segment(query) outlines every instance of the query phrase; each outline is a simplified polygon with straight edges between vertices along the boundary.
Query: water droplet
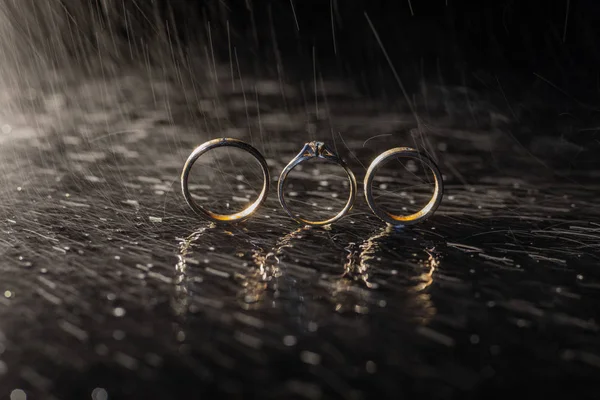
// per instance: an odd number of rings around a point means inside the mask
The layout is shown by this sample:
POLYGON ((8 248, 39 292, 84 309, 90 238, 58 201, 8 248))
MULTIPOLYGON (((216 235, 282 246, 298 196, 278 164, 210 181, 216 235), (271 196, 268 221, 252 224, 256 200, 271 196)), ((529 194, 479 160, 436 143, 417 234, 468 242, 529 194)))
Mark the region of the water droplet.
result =
POLYGON ((368 360, 365 367, 367 372, 371 374, 375 373, 377 371, 377 367, 374 361, 368 360))
POLYGON ((113 314, 117 317, 122 317, 126 314, 126 310, 124 308, 120 307, 116 307, 113 311, 113 314))
POLYGON ((297 341, 296 337, 291 335, 286 335, 283 339, 283 341, 284 345, 288 346, 292 346, 296 345, 297 341))
POLYGON ((26 400, 27 398, 27 396, 25 392, 21 389, 16 389, 12 391, 10 395, 10 400, 26 400))
POLYGON ((366 314, 370 311, 369 310, 367 306, 359 305, 355 305, 354 307, 354 311, 359 314, 366 314))
POLYGON ((318 365, 321 361, 321 357, 319 354, 308 351, 304 351, 300 353, 300 356, 301 360, 307 364, 314 365, 318 365))
POLYGON ((108 395, 107 391, 103 388, 96 388, 92 391, 92 395, 91 393, 92 400, 108 400, 108 395))

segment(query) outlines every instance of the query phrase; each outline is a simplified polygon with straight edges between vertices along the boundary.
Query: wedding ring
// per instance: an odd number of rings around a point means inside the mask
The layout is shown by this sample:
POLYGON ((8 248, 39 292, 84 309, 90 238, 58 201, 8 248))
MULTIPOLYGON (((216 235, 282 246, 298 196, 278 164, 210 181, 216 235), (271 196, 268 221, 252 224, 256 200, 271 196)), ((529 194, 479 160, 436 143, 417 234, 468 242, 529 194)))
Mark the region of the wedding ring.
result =
POLYGON ((245 220, 255 212, 266 199, 269 189, 270 178, 267 163, 265 159, 260 152, 249 144, 240 140, 232 138, 220 138, 206 142, 195 149, 190 155, 184 165, 181 177, 181 188, 186 201, 191 208, 198 214, 217 222, 237 222, 245 220), (192 167, 198 158, 209 151, 220 147, 235 147, 250 153, 258 162, 262 170, 263 176, 263 185, 262 190, 259 196, 250 206, 239 212, 232 214, 218 214, 205 209, 194 201, 188 187, 188 179, 192 167))
POLYGON ((302 149, 295 158, 291 160, 287 166, 283 170, 280 175, 278 185, 278 195, 281 205, 288 215, 297 221, 305 224, 318 226, 331 224, 344 216, 352 207, 356 198, 357 184, 355 176, 340 157, 325 144, 322 142, 313 141, 309 143, 306 143, 302 149), (298 165, 313 158, 318 158, 323 159, 331 163, 337 164, 343 168, 347 174, 350 186, 350 192, 348 200, 343 209, 336 215, 330 219, 318 221, 311 221, 294 215, 287 205, 284 194, 284 184, 290 172, 298 165))
POLYGON ((367 171, 364 181, 364 191, 365 197, 369 206, 375 215, 388 224, 396 226, 416 224, 425 220, 431 216, 437 209, 443 197, 443 179, 440 171, 435 162, 426 155, 414 149, 406 147, 398 147, 386 151, 381 154, 372 162, 367 171), (435 188, 434 192, 429 202, 420 210, 415 213, 408 215, 395 215, 382 209, 375 204, 372 187, 374 178, 377 171, 386 161, 397 157, 404 158, 410 158, 418 160, 428 167, 433 172, 435 188))

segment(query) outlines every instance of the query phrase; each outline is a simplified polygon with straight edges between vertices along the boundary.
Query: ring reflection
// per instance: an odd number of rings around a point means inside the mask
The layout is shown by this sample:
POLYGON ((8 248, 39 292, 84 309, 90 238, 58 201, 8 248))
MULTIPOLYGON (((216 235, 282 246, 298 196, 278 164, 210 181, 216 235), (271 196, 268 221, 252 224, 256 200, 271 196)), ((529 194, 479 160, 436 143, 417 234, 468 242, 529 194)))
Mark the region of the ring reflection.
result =
POLYGON ((183 314, 200 305, 210 305, 230 308, 235 304, 245 310, 254 310, 267 308, 286 310, 293 314, 308 304, 326 315, 327 308, 339 314, 372 314, 405 318, 426 324, 435 314, 435 308, 426 289, 432 284, 439 261, 432 245, 416 238, 413 234, 388 226, 377 231, 362 242, 356 231, 331 227, 327 229, 305 226, 282 235, 274 232, 259 233, 245 229, 233 233, 211 224, 199 229, 180 242, 176 272, 173 308, 177 314, 183 314), (216 263, 207 258, 199 260, 206 256, 212 256, 216 263), (206 246, 205 254, 198 250, 206 246))

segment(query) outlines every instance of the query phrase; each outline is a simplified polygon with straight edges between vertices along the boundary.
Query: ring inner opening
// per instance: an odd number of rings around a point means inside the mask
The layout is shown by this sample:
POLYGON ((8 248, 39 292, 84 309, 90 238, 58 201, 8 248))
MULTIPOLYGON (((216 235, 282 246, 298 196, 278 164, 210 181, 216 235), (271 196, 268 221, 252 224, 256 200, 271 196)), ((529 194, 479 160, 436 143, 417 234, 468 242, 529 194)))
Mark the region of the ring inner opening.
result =
POLYGON ((252 155, 246 151, 232 146, 224 146, 210 150, 198 158, 192 167, 189 175, 188 184, 189 191, 196 204, 212 214, 213 218, 223 220, 236 219, 243 216, 243 212, 253 205, 258 199, 263 188, 264 182, 263 172, 259 161, 252 155))
POLYGON ((390 217, 400 222, 414 219, 427 212, 429 207, 433 206, 433 196, 436 188, 434 174, 427 164, 418 159, 401 156, 393 156, 382 162, 375 172, 372 184, 372 192, 374 201, 377 208, 385 212, 390 217))
POLYGON ((350 193, 350 182, 344 169, 340 165, 317 158, 312 158, 296 166, 288 175, 283 188, 286 205, 294 216, 309 221, 323 221, 334 217, 346 206, 350 193))

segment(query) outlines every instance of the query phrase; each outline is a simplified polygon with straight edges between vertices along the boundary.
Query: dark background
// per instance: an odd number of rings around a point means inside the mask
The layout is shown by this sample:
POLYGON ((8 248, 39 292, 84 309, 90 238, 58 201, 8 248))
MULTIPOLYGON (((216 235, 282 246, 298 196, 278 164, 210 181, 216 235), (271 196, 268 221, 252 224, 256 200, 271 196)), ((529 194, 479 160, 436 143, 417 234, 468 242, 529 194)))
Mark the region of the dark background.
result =
POLYGON ((33 45, 39 57, 49 58, 56 64, 69 62, 68 57, 88 57, 113 55, 123 64, 130 58, 141 60, 141 54, 130 51, 128 42, 151 44, 155 40, 161 40, 163 45, 147 48, 148 55, 159 54, 172 43, 174 58, 180 50, 189 54, 202 54, 210 30, 214 41, 212 50, 226 60, 228 56, 226 25, 230 25, 230 35, 239 51, 261 56, 260 70, 276 67, 278 53, 287 66, 302 58, 311 69, 313 45, 320 65, 337 73, 349 71, 356 76, 387 64, 364 14, 369 15, 397 69, 401 71, 417 67, 428 76, 443 71, 450 83, 463 83, 476 70, 499 74, 507 70, 533 84, 532 73, 538 73, 567 92, 578 90, 580 95, 592 99, 596 84, 585 84, 597 81, 598 52, 596 44, 598 29, 595 23, 599 11, 597 2, 589 0, 563 1, 487 1, 475 2, 435 0, 417 1, 299 1, 295 2, 263 1, 222 1, 208 2, 189 0, 143 2, 133 1, 93 1, 82 3, 64 0, 60 2, 3 3, 3 13, 15 32, 2 40, 11 48, 11 40, 31 39, 28 46, 18 50, 28 53, 33 45), (110 45, 103 41, 105 35, 111 36, 110 45))
MULTIPOLYGON (((353 81, 367 97, 403 96, 382 49, 383 45, 403 85, 410 95, 421 89, 423 83, 478 90, 519 123, 512 132, 531 151, 531 136, 537 134, 559 137, 576 146, 597 149, 597 132, 583 125, 597 117, 598 90, 600 86, 597 18, 600 12, 598 4, 592 0, 528 1, 364 1, 200 1, 188 0, 143 2, 111 0, 39 2, 31 0, 27 3, 3 2, 6 33, 1 41, 5 48, 4 81, 24 91, 29 85, 48 86, 47 70, 57 67, 70 72, 62 75, 75 80, 82 76, 109 76, 126 69, 143 70, 149 64, 161 69, 162 75, 184 86, 191 80, 212 74, 213 55, 224 64, 235 63, 234 50, 238 55, 237 62, 256 76, 287 78, 308 83, 316 70, 319 75, 353 81), (373 27, 381 39, 381 45, 375 38, 373 27)), ((548 162, 558 157, 561 163, 589 162, 584 152, 584 160, 561 157, 562 148, 551 150, 548 162)))

